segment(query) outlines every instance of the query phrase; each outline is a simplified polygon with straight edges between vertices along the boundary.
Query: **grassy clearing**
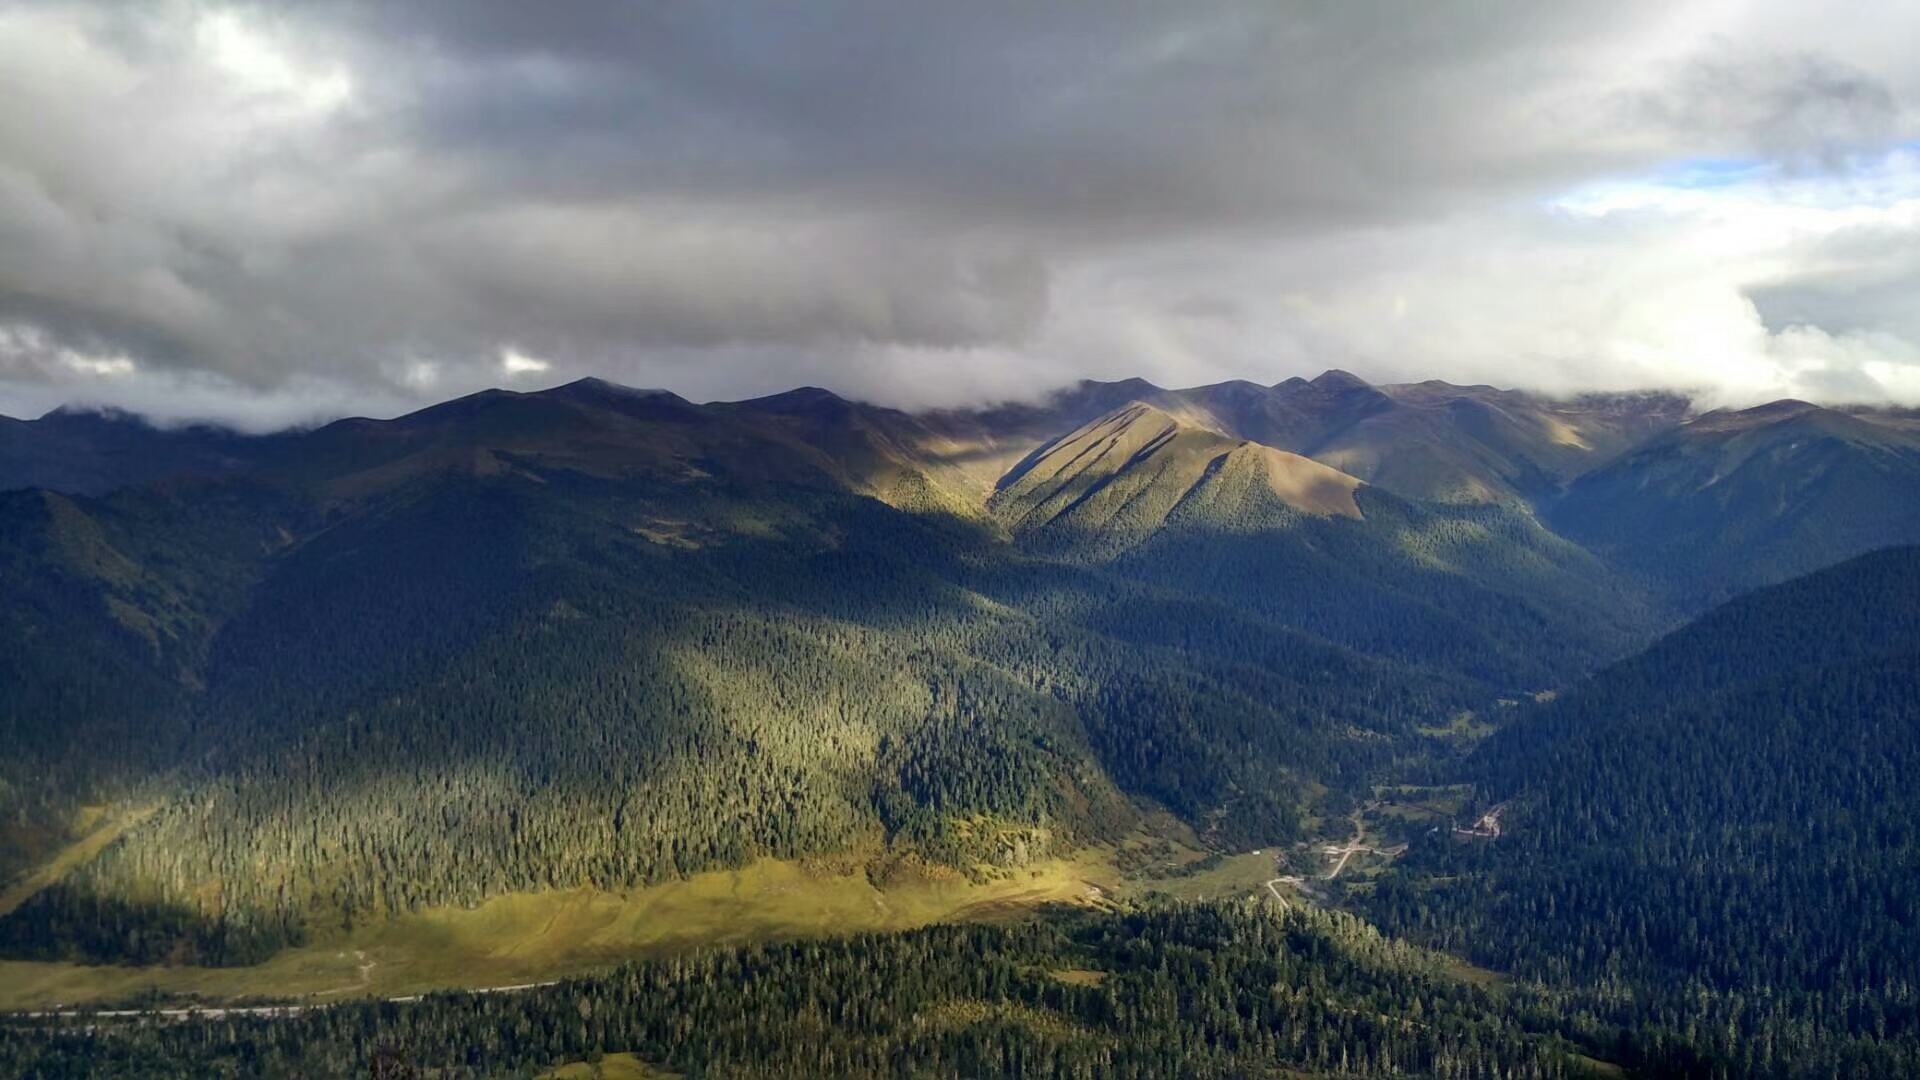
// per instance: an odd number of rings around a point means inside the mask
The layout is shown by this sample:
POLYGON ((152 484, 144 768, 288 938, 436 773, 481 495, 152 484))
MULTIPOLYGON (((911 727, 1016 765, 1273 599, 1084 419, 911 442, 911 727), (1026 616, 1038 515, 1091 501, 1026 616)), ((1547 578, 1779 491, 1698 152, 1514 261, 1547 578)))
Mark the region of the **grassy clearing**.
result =
POLYGON ((567 1064, 542 1075, 541 1080, 676 1080, 679 1074, 671 1073, 653 1067, 631 1054, 609 1054, 597 1063, 579 1062, 567 1064))
POLYGON ((64 848, 43 866, 15 882, 0 894, 0 918, 4 918, 40 891, 58 882, 74 869, 95 857, 128 829, 152 816, 160 807, 156 804, 127 810, 107 818, 105 808, 89 807, 82 811, 79 823, 82 829, 92 828, 82 838, 64 848))
POLYGON ((1422 736, 1451 742, 1461 745, 1471 745, 1490 735, 1497 730, 1497 726, 1481 718, 1473 710, 1465 710, 1449 717, 1449 723, 1443 726, 1416 727, 1416 732, 1422 736))
MULTIPOLYGON (((1408 842, 1418 835, 1437 830, 1446 830, 1461 822, 1474 795, 1472 785, 1421 786, 1417 785, 1385 785, 1374 788, 1372 797, 1360 808, 1357 826, 1372 839, 1375 846, 1388 846, 1408 842)), ((1369 868, 1369 864, 1348 867, 1348 872, 1369 868)), ((1381 862, 1373 870, 1386 864, 1381 862)))
POLYGON ((1447 974, 1460 982, 1472 985, 1486 991, 1498 993, 1507 989, 1511 981, 1508 975, 1477 966, 1463 959, 1446 954, 1436 954, 1443 958, 1447 974))
POLYGON ((1268 896, 1264 882, 1279 876, 1280 848, 1233 854, 1207 853, 1192 829, 1167 813, 1148 815, 1137 832, 1119 842, 1107 855, 1119 871, 1119 880, 1111 895, 1118 900, 1137 900, 1155 897, 1194 901, 1249 895, 1268 896))
POLYGON ((1582 1055, 1573 1055, 1573 1061, 1577 1069, 1586 1069, 1585 1076, 1592 1080, 1625 1080, 1630 1075, 1621 1066, 1582 1055))
POLYGON ((1185 901, 1221 900, 1244 896, 1269 896, 1264 883, 1277 876, 1275 851, 1270 850, 1223 857, 1208 870, 1179 877, 1143 877, 1123 882, 1117 893, 1119 899, 1144 899, 1155 894, 1185 901))
POLYGON ((1010 1002, 987 1002, 955 1000, 942 1003, 917 1015, 915 1019, 916 1024, 940 1030, 961 1030, 985 1023, 998 1022, 1017 1024, 1059 1039, 1094 1036, 1092 1030, 1075 1023, 1059 1013, 1010 1002))
POLYGON ((978 885, 956 875, 875 888, 860 871, 764 860, 738 871, 718 872, 624 893, 582 889, 502 896, 473 909, 437 909, 327 937, 248 968, 86 966, 62 963, 0 962, 0 1011, 129 999, 150 992, 227 1001, 255 997, 304 998, 319 1001, 410 995, 446 988, 518 985, 592 971, 634 956, 704 945, 906 929, 935 922, 989 919, 1018 914, 1042 903, 1095 903, 1119 890, 1120 880, 1105 852, 1092 849, 1070 858, 1046 861, 978 885))
POLYGON ((975 882, 953 873, 930 873, 874 887, 858 859, 787 862, 766 859, 736 871, 715 872, 625 893, 587 888, 501 896, 474 908, 441 908, 327 935, 251 968, 92 966, 0 960, 0 1011, 122 1001, 153 993, 225 1002, 257 998, 293 998, 320 1002, 410 995, 443 989, 518 985, 592 972, 634 957, 700 946, 908 929, 933 923, 1017 917, 1046 903, 1093 904, 1161 897, 1196 900, 1268 895, 1264 883, 1276 874, 1274 851, 1207 858, 1189 844, 1154 836, 1127 840, 1169 851, 1179 875, 1127 874, 1116 868, 1117 848, 1093 848, 975 882))

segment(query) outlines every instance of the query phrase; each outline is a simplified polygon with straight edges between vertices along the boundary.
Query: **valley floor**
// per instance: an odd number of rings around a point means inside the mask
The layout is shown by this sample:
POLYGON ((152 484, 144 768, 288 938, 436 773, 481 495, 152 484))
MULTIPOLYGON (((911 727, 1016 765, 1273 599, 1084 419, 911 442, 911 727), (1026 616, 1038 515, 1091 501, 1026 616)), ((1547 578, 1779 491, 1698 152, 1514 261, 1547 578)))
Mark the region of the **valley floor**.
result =
POLYGON ((1142 836, 1115 847, 1091 847, 1066 858, 1044 860, 979 883, 949 872, 876 887, 853 859, 841 864, 763 860, 740 870, 716 872, 625 893, 580 889, 503 896, 471 909, 434 909, 387 922, 319 935, 317 940, 253 967, 134 967, 0 960, 0 1011, 29 1011, 174 998, 233 1003, 257 998, 292 999, 309 1004, 415 995, 435 990, 517 987, 599 970, 631 958, 699 946, 908 929, 939 922, 990 920, 1015 915, 1044 904, 1097 905, 1155 892, 1186 899, 1265 895, 1276 864, 1274 852, 1204 860, 1186 845, 1142 836), (1144 866, 1140 852, 1151 842, 1158 865, 1144 866))

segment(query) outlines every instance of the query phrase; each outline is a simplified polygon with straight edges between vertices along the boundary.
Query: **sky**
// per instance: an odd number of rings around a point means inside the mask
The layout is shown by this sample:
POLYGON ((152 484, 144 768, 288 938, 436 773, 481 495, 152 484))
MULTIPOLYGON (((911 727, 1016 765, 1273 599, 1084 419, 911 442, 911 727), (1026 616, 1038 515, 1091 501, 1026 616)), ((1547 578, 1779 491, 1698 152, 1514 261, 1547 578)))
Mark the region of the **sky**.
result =
POLYGON ((1032 397, 1080 378, 1142 377, 1174 387, 1243 378, 1269 383, 1338 366, 1380 383, 1435 378, 1557 392, 1681 388, 1711 407, 1779 398, 1920 405, 1920 4, 1855 0, 1514 0, 1286 2, 627 2, 0 0, 0 413, 29 417, 61 404, 118 406, 167 422, 214 420, 257 431, 351 414, 384 416, 494 385, 529 390, 587 376, 729 400, 809 385, 908 408, 1032 397))

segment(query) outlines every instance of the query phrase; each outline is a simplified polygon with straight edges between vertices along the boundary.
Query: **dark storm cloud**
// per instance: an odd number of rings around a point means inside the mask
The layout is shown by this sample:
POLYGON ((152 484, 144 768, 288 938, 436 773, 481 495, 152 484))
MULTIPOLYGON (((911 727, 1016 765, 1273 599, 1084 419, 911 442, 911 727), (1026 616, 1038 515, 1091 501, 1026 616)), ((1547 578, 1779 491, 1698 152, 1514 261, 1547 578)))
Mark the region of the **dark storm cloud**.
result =
POLYGON ((857 392, 957 395, 1018 389, 1028 380, 1137 369, 1170 380, 1233 373, 1273 341, 1307 341, 1366 360, 1380 266, 1471 243, 1470 223, 1599 178, 1703 156, 1826 161, 1910 131, 1903 95, 1871 48, 1823 39, 1785 5, 1533 2, 801 4, 457 2, 129 5, 49 1, 0 8, 0 136, 0 394, 38 402, 46 386, 166 412, 169 399, 280 420, 294 392, 326 408, 424 400, 493 383, 595 374, 735 396, 810 378, 857 392), (1274 326, 1274 311, 1297 313, 1306 329, 1274 326))
POLYGON ((414 138, 486 160, 501 178, 575 194, 657 188, 904 204, 921 213, 1068 232, 1116 233, 1276 218, 1312 227, 1431 209, 1455 189, 1571 175, 1589 156, 1552 128, 1554 115, 1522 116, 1537 108, 1577 113, 1590 105, 1540 55, 1616 34, 1629 4, 1604 12, 1581 4, 1069 4, 555 5, 488 3, 323 7, 427 72, 406 121, 414 138))
POLYGON ((1722 45, 1680 67, 1670 85, 1638 98, 1646 119, 1711 144, 1733 134, 1753 151, 1802 164, 1829 162, 1846 152, 1881 144, 1900 122, 1901 106, 1885 81, 1833 58, 1803 51, 1781 54, 1741 52, 1722 45))

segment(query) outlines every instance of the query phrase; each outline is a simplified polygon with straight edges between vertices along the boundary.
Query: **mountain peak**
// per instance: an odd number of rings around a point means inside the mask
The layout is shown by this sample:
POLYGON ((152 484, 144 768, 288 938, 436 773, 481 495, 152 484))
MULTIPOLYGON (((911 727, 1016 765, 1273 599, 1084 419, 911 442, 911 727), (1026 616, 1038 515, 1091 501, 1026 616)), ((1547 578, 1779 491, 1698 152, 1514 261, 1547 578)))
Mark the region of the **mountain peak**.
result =
POLYGON ((1373 385, 1345 370, 1334 368, 1326 371, 1312 380, 1311 385, 1324 391, 1369 390, 1374 389, 1373 385))
POLYGON ((1734 433, 1767 428, 1809 417, 1815 417, 1832 412, 1822 407, 1799 399, 1782 399, 1745 409, 1717 409, 1698 416, 1686 425, 1687 430, 1704 433, 1734 433))
POLYGON ((1272 393, 1272 389, 1245 379, 1235 379, 1182 391, 1186 395, 1204 400, 1240 403, 1252 403, 1264 400, 1272 393))
POLYGON ((1068 388, 1056 391, 1049 397, 1049 404, 1056 409, 1064 409, 1084 417, 1106 413, 1131 401, 1160 401, 1169 398, 1167 390, 1138 377, 1109 382, 1085 379, 1068 388))
POLYGON ((1097 531, 1111 526, 1137 538, 1155 530, 1184 503, 1203 518, 1220 522, 1248 517, 1247 492, 1264 488, 1292 508, 1319 516, 1361 518, 1353 493, 1361 481, 1302 456, 1224 434, 1197 411, 1134 400, 1039 448, 1001 479, 997 499, 1000 512, 1019 529, 1061 522, 1097 531))
POLYGON ((529 396, 579 403, 625 404, 640 401, 664 400, 669 402, 687 404, 684 398, 665 389, 632 387, 595 377, 589 376, 529 396))
POLYGON ((1239 465, 1253 470, 1282 501, 1299 510, 1326 517, 1363 518, 1354 494, 1364 482, 1333 467, 1293 453, 1252 442, 1243 442, 1228 453, 1222 467, 1230 468, 1239 465))
POLYGON ((587 376, 551 389, 546 393, 553 394, 582 394, 619 395, 662 393, 666 391, 643 390, 626 386, 596 376, 587 376))
POLYGON ((1759 419, 1789 418, 1817 411, 1824 411, 1822 407, 1799 399, 1786 398, 1739 411, 1738 415, 1759 419))
POLYGON ((109 406, 89 406, 61 405, 40 417, 38 422, 71 427, 130 426, 149 428, 155 426, 139 414, 109 406))
POLYGON ((788 416, 825 418, 845 415, 855 407, 855 403, 829 390, 814 386, 803 386, 781 393, 732 403, 732 407, 763 413, 788 416))
POLYGON ((1138 399, 1127 403, 1094 420, 1089 426, 1127 427, 1145 424, 1173 433, 1198 432, 1221 438, 1232 437, 1210 410, 1199 404, 1179 399, 1163 400, 1138 399))
POLYGON ((1075 385, 1077 389, 1084 391, 1102 390, 1143 395, 1155 395, 1163 392, 1162 388, 1140 377, 1131 377, 1114 381, 1106 381, 1090 379, 1084 379, 1075 385))
POLYGON ((621 392, 629 389, 624 386, 596 376, 586 376, 554 388, 561 391, 574 390, 590 390, 598 392, 621 392))
POLYGON ((1095 420, 1090 426, 1102 426, 1111 423, 1126 425, 1147 421, 1156 421, 1178 426, 1190 426, 1173 412, 1159 404, 1145 400, 1134 400, 1110 411, 1104 416, 1095 420))
POLYGON ((1183 420, 1153 403, 1136 400, 1120 406, 1039 447, 1000 478, 996 486, 1001 492, 1048 482, 1068 482, 1069 478, 1102 477, 1114 475, 1149 460, 1182 432, 1195 431, 1224 442, 1224 437, 1183 420))

